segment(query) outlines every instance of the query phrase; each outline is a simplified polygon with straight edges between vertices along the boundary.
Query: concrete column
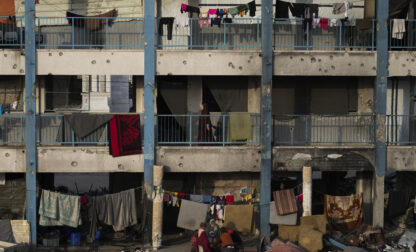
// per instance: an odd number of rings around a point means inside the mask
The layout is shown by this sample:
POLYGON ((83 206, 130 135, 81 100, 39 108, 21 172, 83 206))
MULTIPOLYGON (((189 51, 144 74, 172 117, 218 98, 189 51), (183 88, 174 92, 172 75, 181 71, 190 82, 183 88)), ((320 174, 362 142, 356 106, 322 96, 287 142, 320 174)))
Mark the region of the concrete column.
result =
POLYGON ((159 249, 162 245, 162 237, 163 215, 163 193, 162 189, 163 171, 163 166, 157 166, 155 165, 153 169, 153 182, 154 186, 155 194, 153 202, 152 227, 152 245, 154 249, 159 249))
POLYGON ((251 77, 248 77, 248 113, 259 114, 260 112, 261 95, 261 91, 260 87, 261 79, 258 77, 253 77, 255 76, 251 77))
POLYGON ((187 101, 187 108, 188 114, 199 114, 200 110, 200 104, 202 104, 202 93, 203 89, 202 84, 202 77, 200 76, 189 76, 188 79, 187 101))
POLYGON ((357 113, 360 114, 372 114, 374 110, 374 78, 372 77, 362 77, 358 79, 358 108, 357 113))
POLYGON ((311 216, 312 214, 312 168, 310 167, 305 167, 307 166, 303 167, 303 212, 303 216, 311 216))
POLYGON ((143 76, 135 76, 136 92, 136 113, 144 113, 144 81, 143 76))
POLYGON ((364 223, 371 225, 372 221, 372 173, 370 172, 357 172, 356 183, 356 194, 363 193, 363 215, 364 223))

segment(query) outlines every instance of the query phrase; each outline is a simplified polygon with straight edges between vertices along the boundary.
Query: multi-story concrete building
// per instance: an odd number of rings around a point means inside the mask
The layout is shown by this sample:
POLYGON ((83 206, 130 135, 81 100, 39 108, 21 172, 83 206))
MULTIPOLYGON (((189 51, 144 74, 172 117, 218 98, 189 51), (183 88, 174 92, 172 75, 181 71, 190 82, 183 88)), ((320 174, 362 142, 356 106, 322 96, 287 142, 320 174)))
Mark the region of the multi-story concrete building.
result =
MULTIPOLYGON (((11 0, 0 13, 0 44, 0 102, 11 105, 11 113, 0 117, 1 138, 0 159, 0 172, 7 174, 26 174, 28 197, 28 218, 34 224, 36 219, 35 188, 83 181, 87 191, 91 184, 107 186, 115 191, 152 182, 152 164, 165 165, 164 188, 201 194, 236 193, 243 187, 260 192, 262 204, 270 201, 270 191, 278 187, 280 183, 270 183, 271 179, 287 176, 298 177, 304 166, 311 166, 316 172, 357 172, 356 192, 364 192, 365 222, 383 226, 384 175, 389 171, 411 172, 416 170, 414 156, 415 62, 415 34, 413 1, 402 1, 390 6, 386 0, 355 1, 348 13, 332 14, 333 0, 306 1, 319 5, 319 17, 330 19, 328 27, 318 27, 299 18, 275 19, 275 0, 256 1, 255 16, 234 17, 230 23, 205 26, 198 17, 180 12, 181 0, 141 0, 99 1, 40 0, 38 4, 11 0), (59 139, 63 114, 75 112, 92 113, 136 113, 142 116, 144 154, 113 158, 108 151, 107 127, 86 139, 79 139, 70 131, 59 139), (232 112, 243 112, 250 115, 251 135, 244 141, 234 141, 229 137, 228 122, 232 112), (208 104, 213 137, 208 142, 198 137, 201 103, 208 104), (176 21, 171 29, 159 23, 165 17, 174 17, 176 21), (395 30, 399 22, 391 18, 407 18, 404 30, 395 30), (118 15, 90 18, 115 9, 118 15), (68 12, 91 17, 89 18, 68 16, 68 12)), ((239 0, 216 1, 190 0, 186 3, 204 9, 233 7, 247 2, 239 0)), ((261 209, 261 232, 268 236, 268 208, 261 209)), ((337 176, 325 175, 327 185, 337 176)), ((32 225, 32 234, 37 226, 32 225)))

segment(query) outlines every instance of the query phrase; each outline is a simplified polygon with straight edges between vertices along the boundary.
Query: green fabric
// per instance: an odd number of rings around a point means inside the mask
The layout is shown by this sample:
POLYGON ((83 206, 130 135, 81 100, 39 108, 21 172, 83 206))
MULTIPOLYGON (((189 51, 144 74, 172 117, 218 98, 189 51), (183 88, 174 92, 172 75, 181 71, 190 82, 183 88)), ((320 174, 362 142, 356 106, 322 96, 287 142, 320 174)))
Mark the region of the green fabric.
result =
POLYGON ((231 15, 233 17, 239 14, 239 12, 237 8, 238 7, 233 7, 235 8, 229 8, 227 11, 227 13, 231 15))
POLYGON ((77 226, 82 224, 80 216, 80 209, 81 205, 79 196, 66 195, 45 190, 42 190, 42 193, 39 205, 39 225, 44 226, 60 226, 64 225, 76 228, 77 226))
POLYGON ((248 9, 247 5, 240 5, 236 7, 239 13, 243 11, 248 11, 248 9))
POLYGON ((228 139, 229 142, 240 141, 246 141, 251 139, 252 137, 251 118, 249 113, 240 113, 236 112, 234 113, 229 113, 228 139))

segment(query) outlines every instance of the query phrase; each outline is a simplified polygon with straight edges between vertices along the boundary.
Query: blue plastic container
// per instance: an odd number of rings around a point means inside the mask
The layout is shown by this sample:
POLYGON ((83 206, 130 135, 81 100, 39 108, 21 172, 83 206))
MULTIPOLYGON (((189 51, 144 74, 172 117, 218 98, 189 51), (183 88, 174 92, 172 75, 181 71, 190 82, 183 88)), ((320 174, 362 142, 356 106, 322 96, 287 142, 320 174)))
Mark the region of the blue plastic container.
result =
POLYGON ((81 237, 80 233, 71 233, 70 239, 71 245, 72 246, 80 246, 81 244, 81 237))

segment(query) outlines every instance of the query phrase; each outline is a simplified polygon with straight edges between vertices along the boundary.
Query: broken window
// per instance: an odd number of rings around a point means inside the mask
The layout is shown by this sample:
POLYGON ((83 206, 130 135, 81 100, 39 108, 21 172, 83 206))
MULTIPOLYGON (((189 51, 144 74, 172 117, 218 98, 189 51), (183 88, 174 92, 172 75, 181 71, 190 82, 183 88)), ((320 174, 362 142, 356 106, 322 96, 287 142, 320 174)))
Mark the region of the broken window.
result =
POLYGON ((77 76, 46 76, 45 103, 45 110, 50 112, 53 111, 63 111, 82 110, 82 78, 77 76))
POLYGON ((20 76, 4 76, 0 78, 0 105, 3 105, 3 108, 7 108, 5 110, 6 113, 8 110, 9 107, 11 111, 23 111, 23 104, 24 82, 24 77, 20 76))

